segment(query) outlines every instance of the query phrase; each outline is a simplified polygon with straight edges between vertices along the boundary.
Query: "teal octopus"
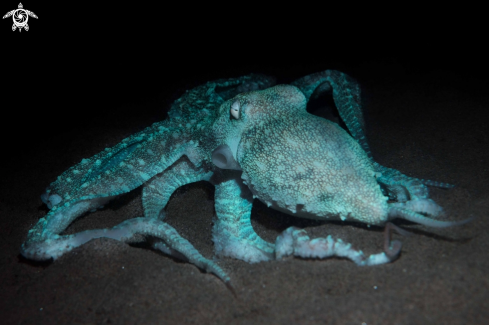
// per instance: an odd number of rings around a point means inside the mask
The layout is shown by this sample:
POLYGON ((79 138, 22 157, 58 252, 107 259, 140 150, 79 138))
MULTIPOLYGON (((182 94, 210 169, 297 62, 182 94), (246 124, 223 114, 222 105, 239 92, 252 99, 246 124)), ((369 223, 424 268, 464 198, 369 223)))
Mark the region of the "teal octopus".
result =
POLYGON ((214 185, 216 219, 213 226, 213 241, 216 255, 231 257, 252 263, 277 259, 290 255, 306 258, 347 257, 359 265, 374 265, 390 262, 397 258, 401 250, 400 241, 390 241, 390 230, 399 228, 389 223, 391 219, 399 218, 432 227, 447 227, 465 223, 470 220, 454 221, 439 220, 444 210, 429 197, 427 185, 448 188, 448 184, 408 177, 393 169, 381 166, 373 160, 366 138, 358 82, 345 74, 331 69, 300 78, 289 85, 275 85, 275 79, 264 75, 254 75, 212 81, 188 91, 172 104, 168 119, 156 123, 66 170, 49 186, 41 197, 50 210, 30 231, 20 253, 26 258, 39 261, 55 259, 94 238, 105 237, 131 243, 139 235, 153 239, 153 248, 182 258, 229 283, 230 279, 217 263, 205 258, 165 220, 165 208, 173 192, 183 185, 204 180, 214 185), (309 219, 353 221, 373 225, 387 225, 384 252, 367 256, 343 241, 332 237, 311 239, 304 230, 291 227, 278 236, 275 243, 266 242, 255 233, 250 221, 252 205, 255 198, 272 208, 290 215, 309 219), (143 216, 127 220, 112 228, 89 230, 69 235, 61 234, 75 219, 106 204, 109 200, 142 186, 143 216), (349 132, 332 122, 306 112, 307 101, 326 92, 331 92, 337 109, 349 132))

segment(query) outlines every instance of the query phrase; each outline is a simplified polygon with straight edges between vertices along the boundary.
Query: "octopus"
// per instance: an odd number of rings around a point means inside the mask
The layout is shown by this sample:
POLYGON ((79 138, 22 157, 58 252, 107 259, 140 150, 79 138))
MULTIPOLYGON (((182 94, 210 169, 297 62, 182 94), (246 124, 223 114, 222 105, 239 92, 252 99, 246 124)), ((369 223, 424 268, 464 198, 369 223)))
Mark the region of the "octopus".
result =
POLYGON ((398 258, 402 246, 400 241, 390 241, 391 229, 403 230, 389 222, 397 218, 432 227, 446 227, 464 224, 470 220, 452 221, 440 220, 444 210, 429 197, 428 186, 450 188, 449 184, 409 177, 396 170, 382 166, 373 160, 366 137, 359 86, 354 79, 339 71, 327 70, 300 78, 288 85, 276 85, 273 77, 253 74, 237 78, 215 80, 188 91, 171 105, 168 119, 156 123, 66 170, 46 190, 41 198, 50 211, 33 226, 21 248, 21 253, 25 258, 38 261, 53 260, 95 238, 105 237, 131 243, 140 235, 152 241, 152 248, 183 259, 229 283, 230 278, 217 263, 202 256, 194 246, 165 221, 165 208, 173 192, 183 185, 206 180, 215 186, 215 218, 212 235, 216 255, 235 258, 251 263, 280 259, 290 255, 307 258, 345 257, 360 265, 376 265, 390 262, 398 258), (267 242, 258 236, 251 225, 250 218, 254 198, 260 200, 269 207, 293 216, 319 220, 336 220, 360 222, 369 225, 385 226, 385 243, 383 252, 367 256, 339 238, 310 238, 304 230, 290 227, 278 236, 275 243, 267 242), (127 220, 112 228, 90 230, 68 235, 62 233, 76 218, 102 207, 109 201, 142 185, 143 216, 127 220), (331 121, 308 113, 306 107, 309 100, 324 93, 332 93, 333 99, 346 129, 331 121))

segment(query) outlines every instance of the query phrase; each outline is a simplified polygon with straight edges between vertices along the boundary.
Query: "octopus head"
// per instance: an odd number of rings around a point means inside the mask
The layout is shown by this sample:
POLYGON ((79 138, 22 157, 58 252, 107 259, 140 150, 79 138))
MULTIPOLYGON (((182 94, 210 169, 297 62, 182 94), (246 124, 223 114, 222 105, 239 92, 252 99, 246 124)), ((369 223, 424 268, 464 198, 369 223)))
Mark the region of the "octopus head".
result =
POLYGON ((226 169, 242 170, 242 178, 255 197, 269 206, 289 214, 318 219, 336 217, 343 220, 347 218, 372 224, 379 224, 385 222, 387 215, 387 199, 382 194, 376 181, 373 168, 367 156, 356 141, 344 130, 334 123, 306 112, 306 99, 300 90, 292 86, 280 85, 264 90, 241 94, 222 105, 221 110, 226 116, 231 126, 226 126, 227 136, 222 143, 213 153, 213 161, 216 166, 226 169))

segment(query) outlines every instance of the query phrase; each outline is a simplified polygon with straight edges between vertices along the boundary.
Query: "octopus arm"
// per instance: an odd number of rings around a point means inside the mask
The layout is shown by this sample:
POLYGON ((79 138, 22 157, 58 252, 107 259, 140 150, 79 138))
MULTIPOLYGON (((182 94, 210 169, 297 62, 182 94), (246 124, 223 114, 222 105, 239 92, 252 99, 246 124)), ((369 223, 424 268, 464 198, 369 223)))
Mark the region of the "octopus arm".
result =
POLYGON ((311 97, 318 96, 323 92, 332 90, 334 101, 340 115, 354 139, 359 143, 370 158, 372 158, 369 146, 365 134, 365 124, 362 111, 360 87, 354 79, 341 72, 333 70, 328 70, 321 72, 312 74, 301 78, 291 83, 300 89, 304 94, 308 102, 311 97))

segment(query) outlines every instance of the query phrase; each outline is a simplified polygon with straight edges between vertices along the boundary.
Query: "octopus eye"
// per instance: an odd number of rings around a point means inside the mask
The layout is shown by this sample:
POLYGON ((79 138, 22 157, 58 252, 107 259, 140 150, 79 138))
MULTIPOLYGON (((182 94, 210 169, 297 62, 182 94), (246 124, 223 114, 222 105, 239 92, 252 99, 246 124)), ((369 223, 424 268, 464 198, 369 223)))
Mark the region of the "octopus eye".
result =
POLYGON ((235 119, 239 119, 240 106, 240 102, 239 101, 235 101, 231 106, 230 112, 231 114, 235 119))

